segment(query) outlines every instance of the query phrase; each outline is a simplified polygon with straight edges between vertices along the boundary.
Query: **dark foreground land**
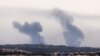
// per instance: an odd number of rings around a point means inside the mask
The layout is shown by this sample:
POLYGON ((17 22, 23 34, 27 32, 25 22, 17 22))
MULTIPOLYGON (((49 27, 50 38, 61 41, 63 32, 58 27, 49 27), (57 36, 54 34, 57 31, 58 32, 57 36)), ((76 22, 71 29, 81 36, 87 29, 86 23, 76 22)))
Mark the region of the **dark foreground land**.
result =
POLYGON ((0 45, 0 56, 100 56, 100 49, 98 48, 84 47, 72 47, 62 46, 58 45, 60 46, 48 45, 38 45, 28 44, 25 44, 21 45, 0 45))

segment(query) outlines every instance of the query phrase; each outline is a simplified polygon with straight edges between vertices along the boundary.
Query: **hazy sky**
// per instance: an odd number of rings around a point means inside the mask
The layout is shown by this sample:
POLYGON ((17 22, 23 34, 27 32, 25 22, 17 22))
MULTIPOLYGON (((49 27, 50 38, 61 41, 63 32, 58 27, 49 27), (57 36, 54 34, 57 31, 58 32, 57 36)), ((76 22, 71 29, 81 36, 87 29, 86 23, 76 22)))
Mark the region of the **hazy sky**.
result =
POLYGON ((86 15, 87 17, 88 15, 92 17, 93 16, 99 16, 100 14, 100 0, 0 0, 0 9, 1 7, 0 12, 0 44, 19 44, 19 43, 21 44, 30 43, 30 38, 26 35, 19 32, 12 26, 12 22, 16 20, 17 21, 21 22, 22 24, 26 21, 28 21, 30 23, 34 21, 38 21, 42 24, 43 28, 44 29, 42 33, 40 33, 41 35, 45 37, 46 42, 49 44, 64 45, 65 43, 62 33, 62 28, 59 23, 55 20, 51 19, 47 19, 43 17, 34 17, 34 16, 30 14, 31 15, 25 14, 27 15, 23 14, 20 14, 20 11, 16 11, 16 7, 18 9, 22 9, 23 11, 23 8, 27 10, 27 12, 31 12, 30 9, 49 10, 51 10, 55 8, 59 8, 70 13, 72 13, 72 14, 74 18, 74 23, 77 27, 81 29, 85 36, 85 40, 83 42, 81 46, 87 46, 96 47, 100 47, 100 18, 94 18, 96 17, 92 18, 82 18, 74 17, 74 13, 76 13, 82 16, 86 15))

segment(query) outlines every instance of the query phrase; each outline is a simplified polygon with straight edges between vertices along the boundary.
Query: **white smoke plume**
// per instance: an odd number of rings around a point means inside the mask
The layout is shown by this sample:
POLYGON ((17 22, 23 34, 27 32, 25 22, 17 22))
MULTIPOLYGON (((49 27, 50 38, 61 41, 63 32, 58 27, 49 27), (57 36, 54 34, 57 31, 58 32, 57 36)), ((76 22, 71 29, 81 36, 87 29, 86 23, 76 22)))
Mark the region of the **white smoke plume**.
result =
POLYGON ((32 43, 33 44, 44 44, 44 40, 43 37, 38 33, 41 32, 42 32, 42 27, 39 22, 34 22, 31 24, 30 24, 26 22, 25 21, 24 25, 22 25, 18 22, 14 21, 16 22, 13 22, 13 26, 17 29, 22 33, 26 34, 31 37, 32 43))

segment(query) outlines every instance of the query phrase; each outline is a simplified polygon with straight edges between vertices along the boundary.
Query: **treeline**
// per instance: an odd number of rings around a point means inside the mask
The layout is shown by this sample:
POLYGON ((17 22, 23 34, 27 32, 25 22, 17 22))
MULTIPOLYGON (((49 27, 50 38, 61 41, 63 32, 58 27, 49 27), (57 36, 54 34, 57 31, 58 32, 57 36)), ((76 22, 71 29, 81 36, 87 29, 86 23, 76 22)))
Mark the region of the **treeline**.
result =
POLYGON ((40 45, 28 44, 25 44, 21 45, 0 45, 0 49, 4 48, 7 49, 16 49, 23 50, 34 53, 35 54, 40 54, 38 53, 43 54, 48 53, 61 52, 61 53, 64 52, 68 53, 77 52, 99 52, 100 50, 99 48, 83 47, 70 47, 59 45, 60 46, 50 45, 40 45))

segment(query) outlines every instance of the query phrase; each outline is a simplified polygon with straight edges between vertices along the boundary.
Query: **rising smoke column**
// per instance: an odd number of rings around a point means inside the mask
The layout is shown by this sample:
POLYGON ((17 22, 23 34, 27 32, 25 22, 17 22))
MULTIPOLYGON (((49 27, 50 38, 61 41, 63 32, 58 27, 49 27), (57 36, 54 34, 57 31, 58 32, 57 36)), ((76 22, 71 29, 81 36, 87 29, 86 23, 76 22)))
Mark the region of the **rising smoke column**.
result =
POLYGON ((63 29, 63 34, 66 41, 66 44, 69 46, 80 46, 80 45, 82 41, 84 36, 80 29, 76 26, 73 24, 72 24, 74 20, 73 21, 73 17, 68 14, 65 13, 65 12, 58 9, 54 9, 53 12, 53 16, 57 18, 55 19, 58 20, 61 25, 63 29))
POLYGON ((43 37, 38 33, 41 32, 42 32, 42 27, 39 22, 34 22, 31 24, 30 24, 26 22, 25 21, 24 25, 22 25, 18 22, 14 21, 16 22, 13 22, 13 26, 17 29, 22 33, 26 34, 31 37, 32 43, 33 44, 44 44, 44 40, 43 37))
MULTIPOLYGON (((71 16, 68 13, 66 14, 66 12, 63 11, 58 9, 55 9, 46 13, 44 13, 44 11, 41 12, 37 12, 35 11, 35 12, 31 12, 36 15, 36 13, 37 13, 37 16, 41 17, 40 16, 45 16, 45 17, 49 17, 47 19, 51 17, 52 18, 52 17, 55 17, 56 20, 60 23, 63 29, 63 34, 66 41, 66 43, 68 46, 80 46, 81 43, 84 38, 84 36, 81 30, 76 26, 73 23, 74 20, 73 20, 73 17, 71 16)), ((40 41, 39 44, 44 42, 42 37, 40 36, 39 32, 41 32, 41 31, 38 31, 37 30, 36 31, 34 30, 34 31, 31 31, 31 30, 35 29, 35 27, 33 28, 30 27, 31 24, 29 24, 27 22, 22 26, 19 23, 15 22, 13 23, 16 28, 19 29, 19 31, 28 35, 32 38, 33 41, 35 41, 34 35, 35 36, 38 37, 38 38, 35 38, 38 39, 40 41), (26 31, 25 29, 27 29, 26 31), (38 39, 39 37, 40 39, 38 39), (41 38, 40 37, 41 37, 41 38), (41 40, 40 40, 41 39, 41 40)), ((34 44, 35 42, 33 42, 34 44)), ((37 41, 36 43, 38 43, 37 41)), ((36 28, 37 29, 37 28, 36 28)))

